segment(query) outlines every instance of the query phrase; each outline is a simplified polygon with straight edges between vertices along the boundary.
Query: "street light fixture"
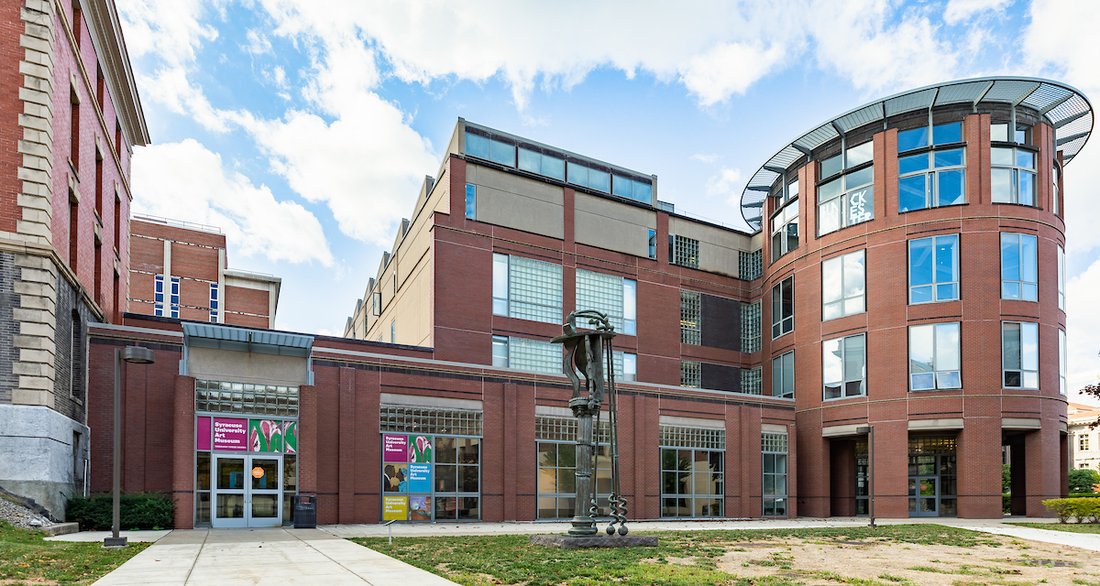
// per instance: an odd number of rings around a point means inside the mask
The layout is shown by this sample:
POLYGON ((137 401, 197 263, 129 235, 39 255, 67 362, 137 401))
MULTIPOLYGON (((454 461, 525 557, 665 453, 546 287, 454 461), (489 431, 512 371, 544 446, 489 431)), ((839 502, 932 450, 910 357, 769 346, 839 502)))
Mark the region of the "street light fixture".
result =
POLYGON ((874 473, 875 460, 874 441, 874 435, 873 426, 869 425, 856 427, 856 433, 868 436, 868 485, 869 507, 870 527, 876 527, 875 512, 874 473))
POLYGON ((121 382, 120 370, 122 362, 133 364, 150 364, 155 362, 154 354, 150 349, 139 346, 128 346, 115 349, 114 391, 113 444, 112 536, 104 538, 104 547, 125 547, 127 543, 127 537, 120 537, 120 494, 121 460, 121 382))

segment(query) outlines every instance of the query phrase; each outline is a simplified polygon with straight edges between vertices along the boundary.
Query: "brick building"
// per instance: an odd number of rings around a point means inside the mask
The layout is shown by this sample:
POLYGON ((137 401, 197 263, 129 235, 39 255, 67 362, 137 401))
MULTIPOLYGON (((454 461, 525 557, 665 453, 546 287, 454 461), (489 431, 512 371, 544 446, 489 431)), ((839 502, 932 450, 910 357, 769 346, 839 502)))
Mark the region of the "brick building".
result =
POLYGON ((282 279, 270 275, 227 269, 226 237, 218 228, 148 216, 137 216, 130 222, 130 284, 129 311, 141 314, 260 328, 273 328, 282 279))
POLYGON ((65 496, 84 490, 87 461, 86 392, 86 333, 90 323, 117 321, 125 309, 129 259, 129 170, 132 147, 148 143, 149 139, 113 0, 19 0, 1 3, 0 12, 0 268, 0 487, 36 500, 57 516, 62 515, 65 496))

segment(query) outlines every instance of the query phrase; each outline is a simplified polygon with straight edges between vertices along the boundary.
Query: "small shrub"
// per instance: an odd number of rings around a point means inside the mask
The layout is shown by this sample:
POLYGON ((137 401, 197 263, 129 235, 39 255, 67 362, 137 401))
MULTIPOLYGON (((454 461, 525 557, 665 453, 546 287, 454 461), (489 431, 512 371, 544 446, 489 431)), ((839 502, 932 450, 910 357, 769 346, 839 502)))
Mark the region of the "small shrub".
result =
POLYGON ((1100 498, 1093 498, 1079 498, 1049 499, 1042 501, 1043 505, 1057 516, 1061 523, 1065 523, 1072 517, 1076 523, 1100 523, 1100 498))
POLYGON ((1011 493, 1005 491, 1002 495, 1002 513, 1006 515, 1011 514, 1011 493))
POLYGON ((1076 469, 1070 470, 1068 474, 1068 485, 1070 493, 1084 493, 1093 492, 1096 485, 1100 483, 1100 474, 1097 470, 1085 468, 1076 469))
MULTIPOLYGON (((171 499, 161 493, 133 493, 120 495, 120 525, 122 529, 157 529, 172 528, 174 505, 171 499)), ((108 494, 97 494, 87 498, 76 496, 67 502, 66 515, 67 521, 79 523, 81 530, 110 530, 112 523, 112 496, 108 494)))

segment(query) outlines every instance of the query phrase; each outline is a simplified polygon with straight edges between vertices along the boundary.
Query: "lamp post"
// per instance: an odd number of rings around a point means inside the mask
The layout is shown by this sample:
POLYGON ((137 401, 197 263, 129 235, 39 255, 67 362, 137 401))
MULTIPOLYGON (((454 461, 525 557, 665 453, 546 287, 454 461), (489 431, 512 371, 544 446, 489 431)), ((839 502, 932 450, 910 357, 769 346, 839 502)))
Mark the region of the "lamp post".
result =
POLYGON ((869 425, 857 427, 856 432, 860 434, 868 436, 868 487, 869 507, 870 527, 876 527, 875 512, 874 473, 875 462, 874 437, 873 426, 869 425))
POLYGON ((121 363, 125 362, 133 364, 150 364, 155 361, 154 354, 150 349, 139 346, 128 346, 115 349, 113 431, 113 446, 112 531, 112 536, 104 538, 104 547, 125 547, 127 543, 127 537, 120 537, 120 490, 121 468, 121 363))

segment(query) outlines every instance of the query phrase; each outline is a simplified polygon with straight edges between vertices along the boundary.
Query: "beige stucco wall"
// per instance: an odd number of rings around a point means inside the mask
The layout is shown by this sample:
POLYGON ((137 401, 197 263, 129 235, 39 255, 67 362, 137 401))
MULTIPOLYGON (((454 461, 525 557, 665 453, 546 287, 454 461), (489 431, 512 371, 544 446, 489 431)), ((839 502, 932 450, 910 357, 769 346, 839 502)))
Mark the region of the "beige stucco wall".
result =
POLYGON ((477 185, 477 221, 498 225, 561 239, 564 235, 563 188, 538 181, 505 173, 470 163, 466 171, 466 181, 477 185))
POLYGON ((650 228, 656 230, 656 212, 643 209, 606 198, 598 197, 582 193, 576 193, 574 201, 575 212, 574 219, 575 241, 579 243, 644 257, 648 255, 648 237, 650 228))
POLYGON ((300 385, 308 383, 308 366, 306 357, 293 357, 197 347, 189 347, 187 359, 187 374, 198 379, 221 381, 231 381, 283 385, 300 385))
POLYGON ((738 277, 739 252, 752 250, 750 236, 676 217, 669 217, 669 234, 684 236, 698 240, 700 244, 699 257, 699 269, 708 271, 738 277))

